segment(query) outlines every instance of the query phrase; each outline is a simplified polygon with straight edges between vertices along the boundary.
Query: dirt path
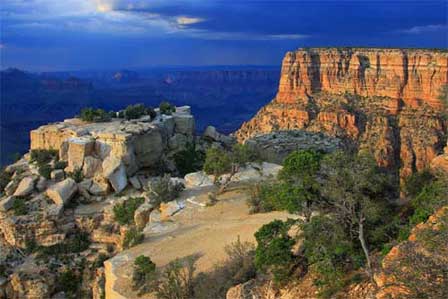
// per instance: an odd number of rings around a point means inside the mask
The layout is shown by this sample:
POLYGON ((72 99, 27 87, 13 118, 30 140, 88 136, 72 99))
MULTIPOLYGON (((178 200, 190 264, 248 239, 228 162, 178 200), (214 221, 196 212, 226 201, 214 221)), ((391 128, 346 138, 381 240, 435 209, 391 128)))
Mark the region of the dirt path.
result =
MULTIPOLYGON (((183 258, 194 254, 200 256, 197 262, 197 271, 208 271, 215 264, 225 258, 224 246, 237 240, 238 236, 241 240, 254 242, 253 234, 264 224, 276 219, 285 219, 293 216, 283 212, 249 215, 246 203, 247 194, 242 190, 236 190, 227 192, 219 197, 219 201, 214 207, 202 207, 189 203, 184 210, 162 224, 155 227, 149 232, 145 234, 146 238, 142 244, 123 252, 106 262, 106 299, 128 298, 126 299, 149 298, 144 296, 138 297, 131 289, 132 264, 135 258, 142 254, 150 257, 159 266, 163 266, 177 258, 183 258)), ((207 196, 206 190, 195 197, 197 201, 203 201, 207 196)), ((185 198, 191 194, 184 194, 185 198)))

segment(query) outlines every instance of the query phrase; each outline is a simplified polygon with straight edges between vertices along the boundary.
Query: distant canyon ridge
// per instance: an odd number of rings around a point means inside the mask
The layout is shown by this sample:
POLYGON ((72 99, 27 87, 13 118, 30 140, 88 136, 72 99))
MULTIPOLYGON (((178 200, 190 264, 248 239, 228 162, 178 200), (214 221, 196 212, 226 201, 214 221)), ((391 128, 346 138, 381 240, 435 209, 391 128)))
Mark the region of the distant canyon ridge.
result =
POLYGON ((286 54, 283 61, 278 92, 275 98, 258 112, 250 121, 244 123, 235 134, 240 142, 259 134, 282 130, 301 129, 314 132, 322 132, 331 136, 343 137, 359 149, 371 152, 380 165, 397 171, 402 179, 413 172, 427 168, 435 157, 442 152, 446 144, 447 132, 446 110, 444 103, 446 95, 441 91, 448 82, 448 54, 447 50, 358 48, 303 48, 286 54))

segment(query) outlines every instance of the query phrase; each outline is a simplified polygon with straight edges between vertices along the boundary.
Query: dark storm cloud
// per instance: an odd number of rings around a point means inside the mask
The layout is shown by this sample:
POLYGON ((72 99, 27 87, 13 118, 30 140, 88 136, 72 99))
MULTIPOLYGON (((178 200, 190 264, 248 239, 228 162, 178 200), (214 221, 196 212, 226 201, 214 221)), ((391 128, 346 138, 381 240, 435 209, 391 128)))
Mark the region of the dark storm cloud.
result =
POLYGON ((17 66, 30 69, 94 68, 170 64, 198 65, 203 64, 279 64, 285 51, 304 46, 447 47, 447 1, 402 1, 398 0, 382 1, 305 1, 231 0, 227 1, 207 0, 146 0, 3 0, 0 7, 1 27, 1 42, 0 46, 2 67, 17 66))

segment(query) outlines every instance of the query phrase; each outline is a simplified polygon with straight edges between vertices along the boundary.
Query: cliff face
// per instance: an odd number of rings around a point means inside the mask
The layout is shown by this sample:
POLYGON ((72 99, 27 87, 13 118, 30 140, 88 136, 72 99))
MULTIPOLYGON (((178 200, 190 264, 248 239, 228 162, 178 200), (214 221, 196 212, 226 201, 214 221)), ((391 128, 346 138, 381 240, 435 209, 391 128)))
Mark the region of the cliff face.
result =
POLYGON ((362 149, 371 151, 380 165, 400 169, 400 176, 404 177, 414 171, 428 167, 432 159, 442 150, 446 133, 446 124, 441 115, 444 109, 440 98, 440 91, 443 85, 448 83, 448 52, 425 50, 343 48, 317 49, 300 49, 294 52, 288 52, 283 60, 279 89, 277 95, 273 101, 259 111, 253 119, 245 123, 235 134, 241 143, 254 135, 278 130, 303 129, 310 131, 320 131, 332 136, 342 137, 352 141, 362 149))

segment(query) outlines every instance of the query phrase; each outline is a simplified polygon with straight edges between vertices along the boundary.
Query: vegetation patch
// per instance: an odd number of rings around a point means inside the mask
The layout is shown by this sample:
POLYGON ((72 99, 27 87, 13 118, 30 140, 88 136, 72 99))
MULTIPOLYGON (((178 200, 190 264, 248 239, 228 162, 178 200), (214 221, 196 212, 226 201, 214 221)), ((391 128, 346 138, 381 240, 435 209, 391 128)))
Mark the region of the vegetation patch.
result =
POLYGON ((162 101, 159 106, 159 109, 161 114, 170 115, 176 111, 176 107, 168 102, 166 101, 162 101))
POLYGON ((117 222, 121 225, 126 225, 133 224, 134 220, 134 214, 138 207, 144 202, 144 198, 142 197, 131 197, 122 203, 120 203, 116 204, 113 208, 114 217, 117 222))
POLYGON ((79 118, 84 121, 89 122, 105 122, 110 121, 111 117, 109 113, 102 109, 96 109, 89 107, 85 108, 84 108, 80 111, 79 118))
POLYGON ((126 231, 124 239, 122 244, 124 249, 130 248, 143 242, 144 238, 144 234, 139 231, 134 227, 132 227, 127 231, 126 231))

